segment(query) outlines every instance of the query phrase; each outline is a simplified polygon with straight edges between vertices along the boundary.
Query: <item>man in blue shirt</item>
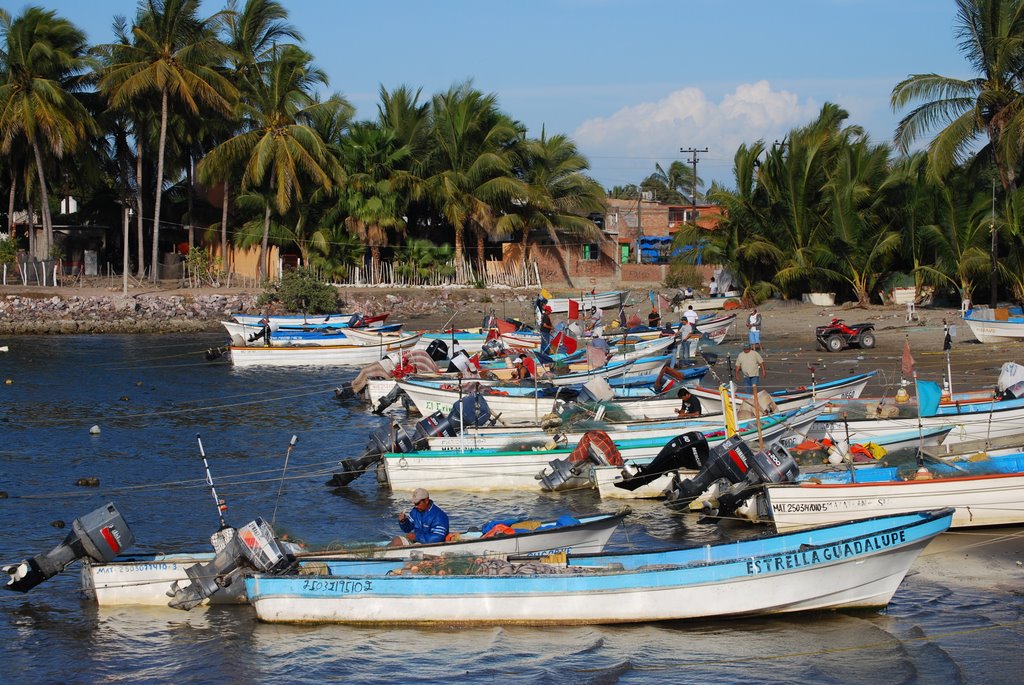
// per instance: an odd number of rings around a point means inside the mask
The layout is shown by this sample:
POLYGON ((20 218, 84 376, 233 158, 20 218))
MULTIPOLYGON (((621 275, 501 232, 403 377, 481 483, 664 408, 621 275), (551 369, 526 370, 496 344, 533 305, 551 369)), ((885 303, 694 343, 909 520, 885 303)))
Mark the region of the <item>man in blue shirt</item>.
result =
POLYGON ((401 512, 398 516, 399 526, 406 535, 397 537, 391 542, 392 546, 415 544, 424 544, 444 542, 449 532, 449 522, 447 514, 431 500, 427 491, 422 488, 417 488, 413 493, 411 500, 413 507, 408 514, 401 512))

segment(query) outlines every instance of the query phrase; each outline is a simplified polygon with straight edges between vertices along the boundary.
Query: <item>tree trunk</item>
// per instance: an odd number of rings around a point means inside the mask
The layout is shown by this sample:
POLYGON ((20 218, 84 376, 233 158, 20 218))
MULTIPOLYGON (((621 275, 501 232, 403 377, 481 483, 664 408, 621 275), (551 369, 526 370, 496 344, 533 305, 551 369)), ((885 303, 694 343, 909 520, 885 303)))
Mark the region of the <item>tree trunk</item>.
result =
POLYGON ((477 237, 477 278, 481 281, 485 280, 485 242, 483 232, 478 232, 477 237))
POLYGON ((143 208, 144 204, 142 191, 143 185, 143 149, 141 141, 137 141, 136 186, 136 194, 137 244, 137 277, 139 281, 143 281, 145 277, 144 223, 144 217, 143 208))
POLYGON ((465 275, 463 264, 463 227, 459 226, 454 226, 454 252, 457 275, 457 280, 461 283, 465 275))
POLYGON ((370 246, 371 258, 371 273, 373 276, 374 282, 376 282, 380 261, 380 248, 376 243, 370 246))
POLYGON ((223 269, 225 273, 231 273, 231 266, 229 262, 228 249, 228 233, 227 229, 229 194, 229 183, 225 178, 224 187, 221 228, 221 253, 223 269))
POLYGON ((193 177, 194 160, 190 152, 186 170, 188 226, 188 238, 189 250, 191 251, 195 245, 193 220, 194 208, 193 177))
POLYGON ((12 238, 15 237, 15 230, 16 226, 14 222, 14 213, 16 193, 16 177, 12 172, 11 179, 11 185, 9 193, 7 220, 7 232, 12 238))
POLYGON ((261 283, 267 279, 267 256, 269 240, 269 234, 271 219, 271 209, 270 200, 268 197, 265 209, 264 225, 261 246, 259 261, 259 275, 261 283))
POLYGON ((161 210, 163 175, 168 113, 168 94, 166 88, 162 91, 161 108, 161 123, 159 140, 156 179, 156 189, 153 224, 153 242, 151 254, 152 258, 152 282, 157 283, 159 279, 159 239, 161 210))
POLYGON ((28 225, 29 251, 29 256, 38 260, 39 256, 37 253, 38 248, 34 223, 34 206, 30 197, 27 201, 28 225))
POLYGON ((40 187, 41 216, 43 227, 43 259, 48 258, 53 241, 52 222, 49 212, 49 202, 43 166, 42 153, 37 141, 33 140, 32 144, 40 187))

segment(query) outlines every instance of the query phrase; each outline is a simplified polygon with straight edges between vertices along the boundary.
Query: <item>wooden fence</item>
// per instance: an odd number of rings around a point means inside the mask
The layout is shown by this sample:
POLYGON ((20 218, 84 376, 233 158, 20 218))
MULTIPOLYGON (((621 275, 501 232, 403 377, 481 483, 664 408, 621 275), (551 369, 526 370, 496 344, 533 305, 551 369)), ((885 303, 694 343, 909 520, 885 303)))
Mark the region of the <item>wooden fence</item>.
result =
POLYGON ((363 268, 357 267, 353 269, 348 279, 334 284, 345 286, 367 286, 390 287, 413 286, 481 286, 485 287, 504 286, 517 288, 532 287, 540 287, 541 281, 536 261, 508 263, 492 259, 486 263, 484 271, 481 275, 471 261, 463 260, 461 270, 457 268, 454 260, 447 263, 445 272, 433 271, 424 276, 401 272, 396 263, 383 261, 374 266, 363 268))

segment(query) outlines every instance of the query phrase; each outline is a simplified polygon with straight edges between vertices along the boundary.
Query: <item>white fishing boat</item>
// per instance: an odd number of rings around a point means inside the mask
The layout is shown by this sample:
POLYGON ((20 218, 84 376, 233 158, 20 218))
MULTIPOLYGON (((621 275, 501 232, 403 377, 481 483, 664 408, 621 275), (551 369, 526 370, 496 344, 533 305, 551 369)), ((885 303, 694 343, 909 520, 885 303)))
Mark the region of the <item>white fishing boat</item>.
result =
MULTIPOLYGON (((813 401, 854 399, 859 398, 869 381, 876 375, 877 371, 865 373, 815 384, 810 387, 802 386, 795 388, 772 391, 767 394, 778 407, 790 407, 813 401)), ((717 389, 695 386, 690 390, 700 401, 705 413, 722 413, 721 393, 717 389)), ((734 405, 738 407, 745 402, 752 403, 753 397, 751 393, 737 391, 734 395, 734 405)))
MULTIPOLYGON (((662 499, 665 495, 665 491, 677 472, 681 478, 688 478, 695 475, 696 471, 677 470, 667 471, 658 478, 632 490, 616 486, 623 481, 623 472, 635 472, 638 467, 644 466, 649 462, 640 460, 629 460, 623 469, 596 465, 591 472, 593 481, 603 499, 662 499)), ((921 446, 928 447, 937 447, 950 431, 950 427, 920 432, 916 431, 891 436, 876 443, 888 452, 921 446)), ((774 439, 762 435, 762 440, 767 444, 777 442, 790 450, 804 439, 804 435, 814 420, 812 415, 807 421, 794 422, 793 432, 774 439)), ((747 440, 752 444, 756 441, 756 436, 747 440)))
MULTIPOLYGON (((533 556, 562 551, 601 552, 617 527, 630 512, 628 508, 613 514, 602 514, 572 519, 527 522, 530 528, 505 525, 515 533, 489 536, 479 530, 458 533, 458 541, 451 542, 395 547, 388 547, 388 541, 356 544, 348 547, 312 553, 298 553, 301 568, 335 559, 407 559, 411 557, 483 555, 520 555, 533 556)), ((81 570, 82 590, 86 597, 103 606, 133 604, 137 605, 168 606, 167 592, 175 581, 184 586, 188 578, 184 570, 196 564, 210 562, 214 556, 213 552, 122 556, 109 563, 84 563, 81 570)), ((208 601, 214 604, 236 604, 248 602, 241 582, 230 585, 214 594, 208 601)))
POLYGON ((578 297, 566 298, 553 298, 548 301, 547 305, 551 307, 553 313, 567 313, 569 309, 569 298, 579 303, 581 313, 585 310, 589 311, 592 306, 602 309, 613 309, 618 310, 624 303, 629 291, 606 291, 604 292, 582 294, 578 297))
POLYGON ((311 325, 321 324, 338 325, 342 324, 347 325, 356 313, 335 313, 316 315, 270 315, 234 313, 230 317, 240 324, 257 326, 262 325, 262 320, 266 319, 273 330, 282 325, 311 325))
MULTIPOLYGON (((554 449, 549 444, 520 449, 459 449, 458 438, 451 438, 444 449, 386 453, 383 458, 388 482, 393 490, 412 490, 420 486, 434 491, 449 489, 479 491, 504 490, 538 490, 538 474, 547 469, 552 461, 570 458, 582 437, 572 442, 560 442, 554 449)), ((690 426, 667 431, 651 437, 620 437, 612 441, 622 459, 640 463, 650 462, 677 435, 691 431, 702 432, 710 444, 717 444, 725 439, 725 429, 720 426, 696 423, 690 426)), ((763 419, 762 435, 770 442, 795 431, 804 430, 815 418, 811 414, 800 417, 777 415, 771 419, 763 419)), ((577 475, 589 488, 594 486, 589 474, 593 464, 585 463, 577 475)), ((747 423, 740 434, 745 439, 757 440, 757 424, 747 423)))
POLYGON ((328 567, 329 575, 319 577, 255 575, 246 579, 247 593, 259 619, 263 622, 462 625, 469 624, 599 624, 777 614, 809 610, 878 608, 887 605, 915 559, 931 540, 948 528, 952 512, 946 510, 875 518, 806 531, 678 549, 609 555, 568 556, 564 564, 539 566, 537 562, 504 567, 511 575, 481 575, 499 570, 485 560, 467 569, 465 563, 453 562, 454 576, 441 564, 429 567, 380 562, 376 572, 363 566, 346 576, 343 567, 328 567))
MULTIPOLYGON (((852 483, 848 471, 837 474, 845 482, 802 482, 794 484, 768 484, 764 491, 769 521, 780 531, 798 530, 840 521, 861 519, 882 514, 893 514, 931 507, 954 507, 951 528, 963 528, 1024 523, 1024 454, 977 461, 942 463, 928 462, 923 473, 902 474, 895 468, 883 468, 854 470, 852 483)), ((748 508, 754 519, 759 519, 758 507, 752 506, 748 508)))
POLYGON ((937 428, 952 425, 953 429, 944 441, 944 445, 954 446, 961 442, 974 441, 991 441, 1004 438, 1014 439, 1020 435, 1024 421, 1024 399, 1019 398, 1010 400, 968 403, 952 405, 940 405, 934 414, 926 416, 902 416, 894 418, 874 418, 843 416, 841 412, 823 413, 808 433, 808 439, 819 440, 824 437, 850 436, 850 442, 860 442, 884 436, 888 434, 912 430, 937 428))
MULTIPOLYGON (((344 344, 359 344, 348 336, 354 329, 344 326, 333 326, 320 325, 303 328, 287 326, 281 326, 271 332, 270 345, 282 347, 293 346, 326 346, 344 344)), ((235 322, 222 321, 221 324, 228 333, 233 345, 241 346, 256 346, 267 345, 263 335, 263 325, 242 324, 235 322)), ((375 325, 362 330, 395 333, 401 329, 402 324, 379 326, 375 325)))
POLYGON ((239 367, 258 366, 360 366, 381 359, 390 353, 414 347, 421 334, 413 334, 385 340, 373 345, 346 345, 291 347, 257 346, 253 347, 232 345, 228 348, 232 364, 239 367))
POLYGON ((1018 307, 992 309, 988 307, 975 307, 966 312, 963 318, 979 342, 984 343, 1012 342, 1024 339, 1024 312, 1018 307))

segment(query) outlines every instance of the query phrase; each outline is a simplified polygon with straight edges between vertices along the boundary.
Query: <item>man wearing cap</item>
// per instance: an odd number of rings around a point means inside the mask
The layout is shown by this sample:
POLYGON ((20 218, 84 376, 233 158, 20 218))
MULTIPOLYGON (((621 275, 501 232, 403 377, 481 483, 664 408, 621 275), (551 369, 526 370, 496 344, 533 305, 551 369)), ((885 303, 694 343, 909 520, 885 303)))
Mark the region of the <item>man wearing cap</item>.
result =
POLYGON ((748 390, 752 391, 754 387, 759 384, 759 379, 763 377, 765 372, 764 360, 758 352, 752 350, 750 342, 743 342, 743 351, 737 356, 736 361, 735 375, 737 380, 743 380, 748 390))
POLYGON ((444 542, 449 532, 449 520, 447 514, 431 500, 427 491, 422 488, 418 488, 412 493, 411 500, 413 506, 409 513, 401 512, 398 516, 399 526, 406 535, 397 537, 392 540, 391 546, 397 546, 413 544, 426 544, 444 542))
POLYGON ((547 352, 550 345, 553 328, 552 317, 551 319, 552 307, 549 305, 544 305, 540 324, 541 346, 541 351, 547 352))
POLYGON ((513 359, 513 369, 512 380, 526 380, 532 377, 531 376, 529 369, 525 363, 525 354, 521 354, 513 359))

